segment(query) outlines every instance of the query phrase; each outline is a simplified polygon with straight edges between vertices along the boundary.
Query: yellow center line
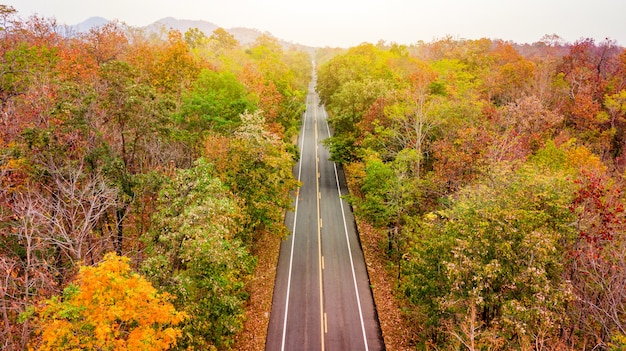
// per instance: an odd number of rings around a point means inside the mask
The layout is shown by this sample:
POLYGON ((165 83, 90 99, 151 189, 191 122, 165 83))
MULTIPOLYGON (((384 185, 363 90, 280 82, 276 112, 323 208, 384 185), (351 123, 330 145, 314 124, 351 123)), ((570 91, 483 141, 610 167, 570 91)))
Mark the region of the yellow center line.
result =
MULTIPOLYGON (((326 329, 325 316, 323 304, 323 288, 322 265, 322 261, 323 259, 321 249, 321 227, 320 204, 321 193, 319 191, 319 178, 316 176, 316 191, 318 195, 316 203, 317 207, 317 219, 318 253, 319 288, 320 298, 320 311, 321 343, 321 350, 325 351, 324 336, 326 329)), ((318 138, 317 108, 317 104, 316 100, 314 104, 315 146, 315 158, 316 162, 315 166, 316 170, 316 174, 319 174, 318 138)))

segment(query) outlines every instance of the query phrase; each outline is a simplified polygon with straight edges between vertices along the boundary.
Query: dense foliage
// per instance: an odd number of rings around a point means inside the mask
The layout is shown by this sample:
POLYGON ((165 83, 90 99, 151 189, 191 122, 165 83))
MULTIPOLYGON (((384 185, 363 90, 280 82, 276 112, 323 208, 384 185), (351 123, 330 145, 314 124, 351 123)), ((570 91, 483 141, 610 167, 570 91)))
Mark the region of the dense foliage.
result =
POLYGON ((143 263, 142 270, 155 284, 177 298, 172 302, 193 317, 183 324, 184 337, 179 340, 179 348, 184 349, 191 345, 199 349, 207 349, 214 345, 219 347, 228 345, 233 334, 241 328, 242 305, 246 297, 243 289, 246 276, 253 268, 253 260, 239 237, 243 215, 234 196, 213 173, 212 166, 201 158, 189 170, 179 170, 177 175, 162 186, 151 230, 146 238, 148 258, 143 263))
MULTIPOLYGON (((176 349, 227 349, 242 326, 246 286, 255 267, 254 247, 260 234, 284 235, 282 215, 290 206, 289 195, 298 185, 291 172, 297 156, 291 141, 297 132, 312 71, 311 59, 305 53, 283 48, 275 38, 264 35, 244 48, 226 30, 149 33, 114 22, 85 33, 71 33, 47 19, 36 17, 21 20, 11 7, 1 5, 0 10, 0 276, 0 349, 17 350, 56 344, 66 337, 52 330, 56 324, 94 326, 69 310, 75 307, 83 314, 94 313, 95 303, 77 304, 87 286, 99 284, 95 275, 78 275, 79 265, 96 266, 111 251, 129 258, 130 268, 144 275, 142 290, 149 285, 174 298, 169 301, 186 318, 177 322, 181 333, 170 333, 163 347, 174 345, 172 338, 179 335, 176 349), (25 311, 39 305, 44 306, 35 328, 25 311)), ((127 295, 133 296, 133 284, 127 283, 127 295)), ((136 274, 125 270, 122 275, 135 279, 136 274)), ((94 335, 99 344, 106 335, 94 335)))
MULTIPOLYGON (((262 34, 251 46, 243 47, 226 30, 148 33, 115 22, 83 33, 71 33, 45 18, 20 19, 11 7, 0 5, 0 324, 0 346, 3 350, 92 348, 109 349, 149 345, 154 349, 228 349, 242 325, 247 283, 255 267, 254 248, 260 233, 284 234, 282 215, 290 206, 289 193, 299 185, 290 172, 298 155, 292 141, 297 132, 312 68, 307 54, 285 49, 273 38, 262 34)), ((349 198, 358 216, 386 234, 382 243, 407 320, 418 337, 410 342, 418 349, 471 350, 619 350, 626 347, 626 217, 623 192, 626 156, 626 51, 609 40, 598 44, 589 38, 566 44, 553 34, 534 44, 519 45, 497 40, 456 40, 449 38, 412 45, 365 44, 346 50, 318 50, 318 91, 329 112, 334 136, 327 140, 333 159, 342 162, 354 187, 349 198)))
POLYGON ((391 275, 396 277, 397 294, 405 308, 405 316, 418 339, 412 341, 418 349, 473 350, 561 350, 622 349, 626 323, 624 276, 626 270, 624 192, 626 109, 626 51, 608 40, 598 44, 587 38, 568 45, 555 36, 545 36, 539 43, 521 45, 495 40, 441 40, 409 46, 361 44, 326 60, 318 69, 318 91, 329 112, 334 136, 327 141, 334 159, 343 162, 353 187, 350 199, 358 216, 382 231, 391 275))
POLYGON ((43 306, 37 311, 37 321, 41 326, 42 341, 39 350, 74 350, 78 349, 127 350, 167 350, 174 346, 182 331, 176 326, 188 316, 184 313, 178 312, 168 300, 168 295, 158 293, 154 287, 142 277, 131 271, 127 258, 116 256, 113 252, 104 256, 104 261, 96 267, 81 267, 75 283, 68 285, 61 297, 55 296, 45 301, 43 306))

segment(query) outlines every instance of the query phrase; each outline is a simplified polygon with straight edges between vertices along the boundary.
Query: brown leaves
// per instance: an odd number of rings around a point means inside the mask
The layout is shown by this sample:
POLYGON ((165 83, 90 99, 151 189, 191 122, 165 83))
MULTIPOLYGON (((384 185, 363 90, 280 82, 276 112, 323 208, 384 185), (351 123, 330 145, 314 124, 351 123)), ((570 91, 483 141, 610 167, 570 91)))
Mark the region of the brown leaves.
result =
POLYGON ((234 350, 264 350, 269 320, 269 315, 272 305, 273 284, 275 280, 276 270, 280 248, 281 238, 268 231, 264 231, 259 236, 253 250, 258 259, 256 268, 253 277, 247 285, 247 290, 250 294, 250 298, 246 308, 246 319, 244 323, 243 330, 237 334, 236 341, 232 348, 234 350))

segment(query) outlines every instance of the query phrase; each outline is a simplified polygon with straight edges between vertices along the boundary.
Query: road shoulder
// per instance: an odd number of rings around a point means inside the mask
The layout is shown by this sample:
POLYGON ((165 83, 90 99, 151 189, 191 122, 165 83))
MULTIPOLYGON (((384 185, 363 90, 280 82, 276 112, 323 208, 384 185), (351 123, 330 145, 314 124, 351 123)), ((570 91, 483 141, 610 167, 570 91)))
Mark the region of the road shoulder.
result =
POLYGON ((248 284, 247 290, 250 296, 246 306, 246 319, 242 331, 236 336, 234 345, 232 347, 233 350, 240 350, 261 351, 265 349, 266 340, 269 322, 269 318, 272 307, 272 298, 281 241, 280 237, 274 233, 264 232, 256 244, 253 253, 258 259, 254 275, 248 284))
MULTIPOLYGON (((365 259, 375 304, 386 350, 393 351, 415 350, 413 346, 417 337, 410 332, 414 329, 410 324, 410 320, 402 312, 401 302, 396 298, 397 272, 388 269, 388 262, 385 258, 385 254, 380 244, 384 238, 385 233, 372 227, 369 223, 359 219, 355 213, 357 229, 365 259)), ((355 192, 353 179, 350 173, 350 167, 344 167, 348 188, 351 194, 355 192)))

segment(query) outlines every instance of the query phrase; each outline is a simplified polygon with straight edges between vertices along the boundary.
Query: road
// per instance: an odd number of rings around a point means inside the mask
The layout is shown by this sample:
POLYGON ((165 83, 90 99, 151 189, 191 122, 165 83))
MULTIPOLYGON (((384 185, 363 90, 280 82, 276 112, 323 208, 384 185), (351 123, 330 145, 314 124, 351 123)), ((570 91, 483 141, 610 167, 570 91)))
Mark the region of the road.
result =
POLYGON ((285 221, 292 234, 281 244, 266 346, 266 351, 323 350, 385 350, 361 247, 358 239, 351 207, 339 197, 348 193, 341 168, 329 160, 328 150, 320 143, 331 134, 326 121, 327 115, 323 107, 319 106, 319 97, 314 89, 315 78, 309 88, 306 110, 299 140, 301 157, 293 172, 303 184, 295 196, 294 211, 287 213, 285 221))

